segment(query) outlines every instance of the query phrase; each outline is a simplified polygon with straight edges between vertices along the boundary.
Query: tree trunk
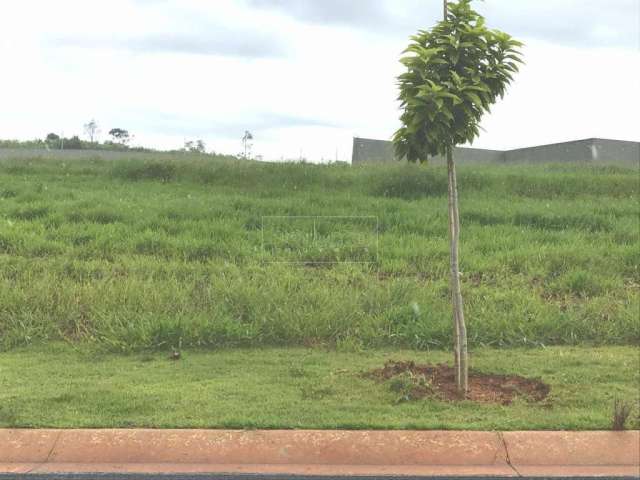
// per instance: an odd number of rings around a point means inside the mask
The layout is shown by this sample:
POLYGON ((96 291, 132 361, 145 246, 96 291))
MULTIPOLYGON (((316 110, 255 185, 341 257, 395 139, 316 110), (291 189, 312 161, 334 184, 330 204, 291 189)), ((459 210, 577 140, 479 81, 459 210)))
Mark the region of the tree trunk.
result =
MULTIPOLYGON (((448 176, 448 213, 449 227, 450 251, 453 252, 453 247, 456 235, 457 225, 455 214, 453 197, 452 192, 452 183, 451 155, 447 152, 448 176)), ((453 293, 455 291, 453 281, 453 276, 450 276, 450 288, 453 311, 454 341, 454 366, 456 374, 456 383, 460 377, 461 379, 460 370, 461 363, 460 360, 459 335, 459 321, 458 310, 455 306, 455 299, 453 293)), ((450 264, 451 275, 453 275, 453 263, 450 264)), ((450 258, 451 263, 454 257, 452 252, 450 258)))
POLYGON ((450 282, 453 312, 453 319, 455 335, 454 344, 456 378, 457 388, 460 393, 466 394, 468 387, 468 360, 466 327, 464 319, 463 301, 461 292, 459 266, 459 250, 458 246, 460 229, 456 172, 453 158, 452 147, 447 150, 448 184, 449 224, 450 252, 450 261, 451 277, 450 282))

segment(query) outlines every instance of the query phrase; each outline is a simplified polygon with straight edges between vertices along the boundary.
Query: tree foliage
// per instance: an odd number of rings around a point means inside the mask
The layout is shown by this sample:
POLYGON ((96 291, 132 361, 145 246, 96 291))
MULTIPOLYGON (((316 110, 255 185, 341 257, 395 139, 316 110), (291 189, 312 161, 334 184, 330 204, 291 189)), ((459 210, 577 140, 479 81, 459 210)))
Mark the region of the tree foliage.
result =
POLYGON ((129 132, 125 129, 119 128, 112 128, 108 133, 114 140, 114 141, 118 143, 125 144, 130 140, 130 136, 129 132))
POLYGON ((393 140, 397 157, 424 162, 429 156, 444 155, 455 145, 471 142, 478 136, 481 117, 499 97, 503 97, 506 88, 522 62, 519 49, 523 44, 500 30, 491 30, 486 27, 484 18, 471 8, 471 0, 461 0, 457 2, 449 2, 447 20, 439 22, 431 31, 421 30, 413 37, 401 60, 408 70, 399 76, 402 127, 395 133, 393 140))
POLYGON ((81 149, 85 148, 85 142, 84 142, 77 136, 73 136, 67 139, 64 139, 63 148, 64 149, 81 149))
POLYGON ((195 141, 189 140, 190 141, 185 141, 183 150, 194 153, 206 153, 206 143, 201 139, 195 141))

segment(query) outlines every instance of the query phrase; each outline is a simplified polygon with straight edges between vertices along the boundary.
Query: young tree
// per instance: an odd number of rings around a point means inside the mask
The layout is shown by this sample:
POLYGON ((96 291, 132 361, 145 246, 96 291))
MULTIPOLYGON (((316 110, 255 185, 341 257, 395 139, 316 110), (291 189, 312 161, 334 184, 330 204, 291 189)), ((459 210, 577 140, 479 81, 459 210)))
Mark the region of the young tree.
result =
POLYGON ((200 153, 206 153, 206 144, 202 139, 198 139, 196 142, 195 149, 194 151, 200 153))
POLYGON ((85 133, 89 136, 90 142, 93 143, 96 137, 99 132, 99 128, 98 125, 94 119, 91 120, 91 121, 84 125, 84 129, 85 133))
POLYGON ((498 98, 502 97, 522 61, 519 48, 523 45, 504 32, 487 29, 484 18, 471 8, 471 0, 444 1, 445 18, 429 31, 421 30, 413 37, 400 62, 408 69, 399 78, 402 125, 393 138, 396 155, 412 162, 426 162, 429 156, 443 155, 447 158, 448 187, 451 287, 453 313, 456 380, 459 392, 466 393, 468 386, 468 367, 467 338, 460 281, 458 246, 460 226, 459 220, 457 183, 453 151, 454 146, 473 141, 478 135, 479 124, 482 116, 498 98))
POLYGON ((242 139, 244 150, 244 155, 243 155, 245 159, 249 158, 248 155, 250 155, 250 150, 252 145, 249 143, 252 139, 253 141, 253 136, 250 131, 246 130, 244 135, 242 139))

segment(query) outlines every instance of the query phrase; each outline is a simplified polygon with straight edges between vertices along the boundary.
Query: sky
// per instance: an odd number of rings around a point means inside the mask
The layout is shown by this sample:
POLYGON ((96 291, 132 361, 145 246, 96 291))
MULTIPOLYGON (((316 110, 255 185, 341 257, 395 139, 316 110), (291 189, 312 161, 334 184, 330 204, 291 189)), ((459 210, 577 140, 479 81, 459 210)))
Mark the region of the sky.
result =
MULTIPOLYGON (((181 148, 186 140, 204 139, 208 150, 228 154, 240 154, 245 129, 254 134, 252 153, 268 160, 350 161, 353 136, 389 140, 399 125, 396 77, 404 70, 398 60, 412 33, 433 26, 442 16, 442 0, 36 0, 1 0, 0 11, 0 138, 39 139, 50 133, 84 136, 83 125, 94 118, 101 129, 99 140, 108 140, 107 132, 114 127, 125 128, 134 135, 133 144, 164 149, 181 148)), ((477 0, 472 5, 486 17, 488 26, 505 31, 526 44, 523 51, 526 62, 505 96, 482 121, 483 132, 472 146, 482 148, 509 149, 593 137, 640 141, 640 0, 477 0)))

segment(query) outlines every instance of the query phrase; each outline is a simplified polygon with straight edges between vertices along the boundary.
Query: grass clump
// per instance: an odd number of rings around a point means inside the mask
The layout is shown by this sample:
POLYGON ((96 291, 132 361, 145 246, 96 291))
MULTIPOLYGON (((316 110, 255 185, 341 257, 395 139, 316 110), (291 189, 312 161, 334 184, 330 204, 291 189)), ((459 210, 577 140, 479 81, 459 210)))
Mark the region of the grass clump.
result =
POLYGON ((174 180, 176 177, 178 169, 176 164, 171 162, 153 161, 140 162, 130 161, 126 163, 122 162, 116 163, 113 168, 113 177, 134 181, 147 180, 158 180, 162 182, 168 182, 174 180))
POLYGON ((626 429, 626 425, 629 417, 631 413, 631 404, 627 402, 623 401, 619 399, 614 399, 613 413, 612 430, 617 431, 621 431, 626 429))
POLYGON ((398 403, 416 400, 423 397, 425 391, 431 391, 432 387, 429 379, 423 374, 417 374, 410 371, 406 371, 392 378, 388 381, 390 390, 396 394, 398 403))

